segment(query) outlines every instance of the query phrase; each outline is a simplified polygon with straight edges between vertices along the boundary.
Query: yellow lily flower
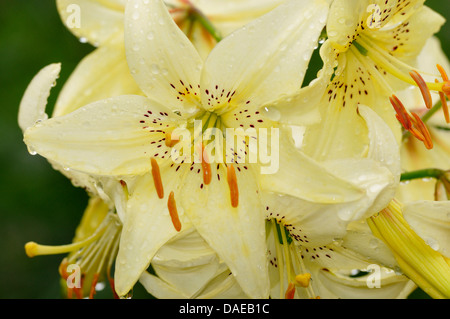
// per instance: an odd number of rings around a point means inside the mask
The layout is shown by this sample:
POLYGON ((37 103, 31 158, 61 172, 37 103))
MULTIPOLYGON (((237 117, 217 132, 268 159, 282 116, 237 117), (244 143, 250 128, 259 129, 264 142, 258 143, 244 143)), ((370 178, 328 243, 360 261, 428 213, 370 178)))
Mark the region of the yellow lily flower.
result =
MULTIPOLYGON (((130 73, 125 55, 124 36, 124 14, 126 0, 57 0, 56 3, 61 19, 68 29, 83 42, 88 42, 97 48, 82 60, 71 75, 61 91, 54 108, 53 116, 60 116, 68 113, 92 102, 115 96, 130 94, 144 95, 130 73)), ((205 59, 220 38, 227 35, 236 29, 274 8, 285 0, 266 0, 262 1, 248 0, 201 1, 197 0, 166 0, 165 3, 171 13, 172 17, 205 59)))
POLYGON ((318 106, 321 110, 322 122, 306 130, 303 147, 304 152, 319 160, 338 158, 351 155, 360 156, 364 154, 367 146, 367 132, 357 112, 358 104, 369 105, 391 128, 400 143, 402 131, 388 98, 400 89, 413 85, 419 86, 424 92, 424 96, 428 96, 428 89, 443 92, 445 83, 426 83, 418 82, 420 77, 417 72, 410 75, 412 71, 422 72, 415 67, 415 60, 428 38, 438 31, 445 20, 442 16, 423 5, 423 1, 359 1, 335 0, 331 5, 326 30, 328 37, 324 44, 328 42, 333 48, 327 52, 328 58, 324 60, 324 64, 330 63, 335 69, 334 75, 326 90, 314 93, 323 97, 318 106))
MULTIPOLYGON (((251 297, 266 297, 269 291, 264 234, 264 223, 255 175, 260 167, 247 166, 236 156, 229 157, 234 163, 217 165, 176 162, 177 157, 172 154, 178 140, 171 133, 178 128, 192 128, 191 124, 197 120, 211 128, 269 128, 279 126, 276 121, 265 116, 271 102, 285 96, 296 96, 300 89, 307 62, 304 57, 313 51, 326 19, 328 3, 318 0, 313 2, 291 1, 282 5, 221 41, 204 62, 191 43, 173 20, 162 1, 128 1, 125 13, 125 37, 127 60, 134 78, 145 96, 131 95, 114 97, 90 104, 64 116, 55 117, 25 129, 25 141, 30 148, 52 161, 77 172, 110 177, 103 190, 122 188, 122 193, 116 196, 128 199, 116 204, 123 226, 115 272, 115 287, 119 296, 125 296, 149 264, 157 251, 171 238, 193 226, 228 266, 245 293, 251 297), (239 257, 243 254, 252 262, 247 262, 239 257), (276 23, 281 28, 272 28, 270 23, 276 23)), ((345 181, 326 172, 334 182, 323 195, 316 195, 325 188, 323 182, 302 187, 307 196, 321 196, 322 200, 333 202, 340 199, 342 190, 348 190, 351 198, 361 192, 345 181)), ((323 171, 322 167, 307 159, 298 174, 316 175, 323 171)), ((305 108, 296 112, 297 120, 304 116, 303 125, 318 120, 313 109, 305 108)), ((277 107, 282 110, 283 101, 277 107)))

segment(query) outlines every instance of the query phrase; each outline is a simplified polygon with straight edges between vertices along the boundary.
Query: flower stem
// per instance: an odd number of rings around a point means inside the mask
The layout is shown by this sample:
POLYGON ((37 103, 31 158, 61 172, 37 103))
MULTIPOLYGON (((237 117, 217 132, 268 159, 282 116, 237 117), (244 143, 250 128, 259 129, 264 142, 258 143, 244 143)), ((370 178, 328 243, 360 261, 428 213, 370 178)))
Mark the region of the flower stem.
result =
POLYGON ((416 179, 431 178, 440 179, 444 172, 444 171, 439 169, 429 168, 430 169, 425 169, 408 172, 402 173, 400 179, 400 181, 406 181, 416 179))

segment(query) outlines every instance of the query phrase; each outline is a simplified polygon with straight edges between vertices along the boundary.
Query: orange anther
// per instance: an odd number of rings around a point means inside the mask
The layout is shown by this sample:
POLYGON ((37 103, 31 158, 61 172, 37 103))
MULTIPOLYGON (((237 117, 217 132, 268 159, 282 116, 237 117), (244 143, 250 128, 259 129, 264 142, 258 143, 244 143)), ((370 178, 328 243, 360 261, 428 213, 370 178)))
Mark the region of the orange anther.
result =
POLYGON ((231 205, 236 208, 238 206, 239 198, 239 194, 237 180, 236 173, 232 164, 229 164, 227 168, 227 180, 229 187, 230 191, 231 205))
POLYGON ((437 67, 439 71, 444 82, 447 82, 449 79, 444 69, 441 65, 437 64, 437 67))
MULTIPOLYGON (((437 64, 437 67, 441 75, 443 81, 442 92, 449 97, 450 97, 450 82, 448 77, 447 74, 444 69, 441 65, 437 64)), ((437 80, 436 82, 438 82, 437 80)))
POLYGON ((432 149, 433 147, 433 145, 430 133, 429 133, 428 129, 421 119, 416 113, 412 112, 412 114, 414 117, 415 121, 414 121, 417 127, 417 129, 421 134, 423 136, 423 140, 424 144, 427 149, 432 149))
POLYGON ((392 105, 397 113, 396 116, 399 121, 406 130, 410 130, 412 126, 409 115, 401 101, 394 95, 391 95, 393 96, 389 98, 392 105))
MULTIPOLYGON (((443 92, 439 92, 439 94, 445 119, 447 123, 450 123, 450 119, 448 106, 446 98, 444 93, 443 92)), ((439 82, 436 78, 435 82, 439 82)))
POLYGON ((397 113, 396 116, 399 121, 405 129, 418 139, 423 142, 427 149, 431 149, 433 146, 431 136, 426 126, 421 119, 415 112, 411 112, 412 116, 408 113, 403 105, 399 99, 394 95, 389 99, 394 108, 397 113))
POLYGON ((154 182, 155 187, 158 195, 158 197, 162 199, 164 196, 164 191, 161 177, 159 167, 157 161, 153 158, 151 158, 152 174, 154 182))
POLYGON ((177 138, 172 138, 172 133, 167 132, 165 135, 165 145, 168 147, 172 147, 177 144, 180 140, 177 138))
POLYGON ((289 283, 288 287, 285 293, 285 299, 294 299, 295 291, 296 291, 295 286, 293 283, 289 283))
POLYGON ((178 214, 175 200, 174 196, 174 192, 172 191, 169 196, 168 203, 168 207, 169 213, 171 217, 174 227, 178 233, 181 229, 181 222, 180 222, 178 214))
POLYGON ((95 288, 98 282, 99 276, 99 275, 97 272, 95 275, 94 273, 93 279, 90 290, 89 299, 93 299, 95 294, 96 293, 95 288))
POLYGON ((416 83, 420 90, 422 94, 425 104, 428 109, 431 109, 432 105, 432 99, 430 91, 424 79, 423 78, 417 71, 414 70, 409 73, 410 75, 416 83))

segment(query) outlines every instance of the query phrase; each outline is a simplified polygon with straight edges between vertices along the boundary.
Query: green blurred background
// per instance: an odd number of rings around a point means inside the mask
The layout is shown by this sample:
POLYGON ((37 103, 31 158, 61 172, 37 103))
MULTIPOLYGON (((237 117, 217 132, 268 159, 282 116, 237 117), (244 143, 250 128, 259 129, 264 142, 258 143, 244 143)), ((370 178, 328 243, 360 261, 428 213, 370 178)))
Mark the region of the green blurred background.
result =
MULTIPOLYGON (((32 77, 43 67, 51 63, 62 62, 62 71, 57 85, 53 90, 48 103, 51 108, 62 85, 80 60, 93 49, 90 45, 81 43, 62 25, 53 0, 0 0, 0 137, 0 220, 0 299, 61 298, 57 268, 63 256, 42 256, 31 259, 25 255, 24 244, 31 240, 44 244, 61 244, 70 243, 87 202, 87 197, 84 190, 73 187, 69 181, 51 168, 47 161, 39 156, 30 156, 22 140, 22 134, 17 124, 18 107, 23 93, 32 77)), ((428 5, 445 16, 450 16, 450 0, 428 0, 428 5)), ((445 52, 450 53, 450 24, 446 24, 438 35, 442 41, 445 52)), ((416 292, 413 298, 425 298, 424 293, 416 292)))

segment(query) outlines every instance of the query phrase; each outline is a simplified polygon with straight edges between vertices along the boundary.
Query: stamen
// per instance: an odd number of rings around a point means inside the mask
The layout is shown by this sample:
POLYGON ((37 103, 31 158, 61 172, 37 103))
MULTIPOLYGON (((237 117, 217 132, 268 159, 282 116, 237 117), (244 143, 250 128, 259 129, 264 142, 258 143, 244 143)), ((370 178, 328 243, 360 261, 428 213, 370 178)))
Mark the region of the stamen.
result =
POLYGON ((394 108, 397 113, 396 116, 399 121, 405 129, 418 139, 423 142, 426 148, 429 149, 433 148, 431 136, 426 126, 420 117, 416 113, 412 112, 410 113, 414 116, 409 115, 405 108, 399 99, 394 95, 389 99, 394 108))
POLYGON ((432 99, 430 91, 427 85, 427 84, 423 78, 417 71, 414 70, 409 73, 410 75, 416 83, 420 90, 424 99, 427 109, 431 109, 432 105, 432 99))
POLYGON ((412 125, 408 114, 404 106, 400 100, 394 95, 393 96, 389 98, 391 103, 395 110, 397 114, 396 115, 397 118, 404 128, 409 131, 411 129, 412 125))
POLYGON ((236 174, 232 163, 227 168, 227 180, 229 187, 230 191, 231 205, 236 208, 238 206, 239 198, 239 194, 237 180, 236 174))
POLYGON ((285 299, 293 299, 295 294, 295 285, 293 283, 289 283, 288 287, 285 294, 285 299))
MULTIPOLYGON (((440 99, 441 101, 442 107, 444 114, 444 118, 445 116, 446 123, 450 123, 450 119, 448 106, 445 94, 443 92, 439 92, 440 99)), ((438 82, 437 78, 435 81, 438 82)))
POLYGON ((155 187, 159 198, 162 199, 164 196, 164 191, 161 177, 159 167, 157 161, 153 158, 151 158, 151 163, 152 169, 151 169, 155 187))
MULTIPOLYGON (((437 63, 437 67, 439 72, 440 73, 443 80, 442 92, 446 94, 448 98, 449 96, 450 98, 450 82, 446 72, 442 66, 438 64, 437 63)), ((439 83, 439 81, 435 81, 438 83, 439 83)))
POLYGON ((168 203, 168 207, 169 213, 171 217, 174 228, 179 232, 181 229, 181 222, 180 222, 177 210, 176 203, 174 197, 174 192, 172 191, 169 196, 168 203))
POLYGON ((25 248, 26 253, 28 257, 32 258, 38 255, 49 255, 65 253, 71 252, 81 248, 91 243, 100 237, 104 233, 105 229, 104 227, 97 232, 92 235, 85 240, 66 245, 53 246, 45 245, 40 245, 34 242, 30 242, 26 243, 25 248))
POLYGON ((309 273, 303 273, 305 274, 300 274, 295 277, 295 284, 305 288, 307 288, 309 285, 311 277, 311 274, 309 273))
POLYGON ((437 64, 438 71, 439 71, 444 82, 447 82, 449 79, 443 67, 439 64, 437 64))

